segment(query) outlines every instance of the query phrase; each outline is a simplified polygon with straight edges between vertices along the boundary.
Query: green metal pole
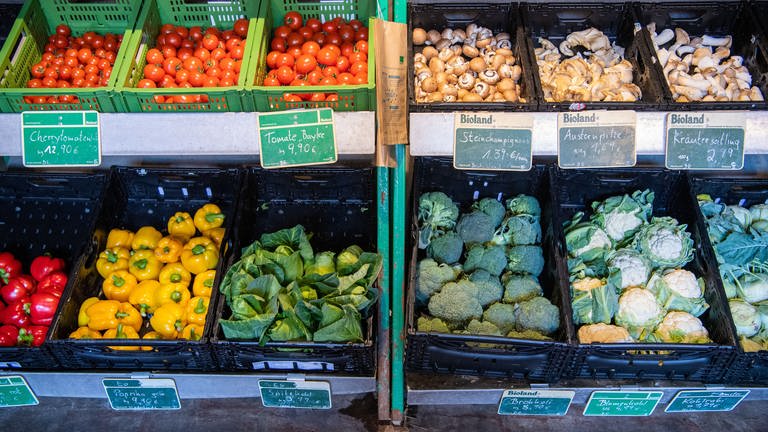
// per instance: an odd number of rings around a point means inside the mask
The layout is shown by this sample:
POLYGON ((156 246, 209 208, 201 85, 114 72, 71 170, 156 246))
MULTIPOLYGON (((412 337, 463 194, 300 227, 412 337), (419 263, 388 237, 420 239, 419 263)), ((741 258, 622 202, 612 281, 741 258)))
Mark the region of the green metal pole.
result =
POLYGON ((406 228, 406 176, 407 146, 399 145, 395 148, 397 165, 393 178, 391 191, 393 204, 392 219, 392 245, 393 255, 392 264, 393 268, 392 277, 392 413, 392 419, 395 424, 401 424, 404 417, 405 401, 404 357, 405 341, 404 317, 405 311, 405 275, 406 269, 405 250, 406 228))
POLYGON ((386 167, 377 167, 377 174, 378 232, 377 237, 378 251, 382 255, 384 263, 380 280, 381 293, 379 301, 379 324, 377 336, 377 349, 378 353, 377 368, 378 418, 381 422, 391 420, 391 385, 390 374, 391 356, 390 345, 391 337, 390 314, 390 279, 392 258, 390 244, 390 202, 389 195, 390 169, 386 167))
MULTIPOLYGON (((404 326, 405 298, 404 294, 405 282, 406 197, 406 174, 407 148, 405 144, 395 146, 395 157, 397 165, 394 171, 390 190, 393 208, 391 218, 392 246, 392 349, 391 357, 392 373, 392 422, 397 425, 402 424, 404 418, 405 402, 404 356, 405 334, 404 326)), ((394 22, 407 23, 407 0, 393 0, 393 8, 394 22)))

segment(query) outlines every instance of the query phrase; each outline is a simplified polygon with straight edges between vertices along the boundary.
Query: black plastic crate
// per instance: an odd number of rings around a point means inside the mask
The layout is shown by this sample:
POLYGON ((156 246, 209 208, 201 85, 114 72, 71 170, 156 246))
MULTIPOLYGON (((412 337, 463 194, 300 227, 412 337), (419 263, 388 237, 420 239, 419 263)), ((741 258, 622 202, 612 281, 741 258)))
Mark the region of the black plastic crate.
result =
MULTIPOLYGON (((728 205, 740 204, 747 207, 756 204, 768 203, 768 179, 709 177, 695 175, 690 177, 691 189, 693 199, 699 194, 708 194, 714 199, 728 205)), ((739 342, 737 346, 737 357, 726 376, 726 382, 733 383, 760 384, 768 384, 768 350, 753 352, 744 352, 739 342)), ((705 248, 711 255, 715 275, 720 274, 718 265, 711 242, 708 235, 704 241, 705 248)), ((703 215, 698 211, 698 221, 699 227, 704 233, 707 229, 703 215)), ((727 314, 731 321, 731 325, 735 334, 735 327, 732 321, 732 316, 729 309, 727 314)), ((717 277, 717 283, 722 284, 721 278, 717 277)))
MULTIPOLYGON (((704 35, 719 36, 731 35, 733 38, 730 50, 731 55, 743 57, 743 65, 747 67, 752 77, 752 85, 758 87, 763 94, 764 98, 768 97, 768 47, 757 22, 756 16, 751 11, 747 4, 735 2, 692 2, 678 3, 638 3, 634 5, 637 20, 643 27, 652 22, 656 23, 656 31, 660 32, 667 28, 673 29, 677 27, 684 28, 691 38, 704 35)), ((765 110, 768 106, 765 101, 699 102, 676 102, 673 98, 671 90, 654 50, 650 33, 643 31, 643 37, 654 58, 652 67, 660 83, 669 109, 674 110, 765 110)), ((674 43, 674 39, 662 47, 668 47, 674 43)))
POLYGON ((768 33, 768 2, 764 1, 757 1, 752 4, 753 8, 753 12, 763 32, 763 36, 767 36, 766 33, 768 33))
MULTIPOLYGON (((696 203, 691 201, 687 178, 683 172, 652 168, 640 168, 600 170, 563 170, 552 166, 552 188, 558 215, 556 226, 560 257, 567 257, 567 252, 562 224, 570 219, 576 212, 589 210, 592 202, 616 195, 630 194, 636 190, 650 189, 654 191, 653 216, 673 216, 679 223, 686 224, 694 242, 694 259, 684 267, 705 280, 705 298, 711 307, 700 317, 714 343, 706 344, 634 343, 613 344, 609 343, 578 344, 568 376, 601 379, 657 379, 714 382, 721 382, 735 355, 736 337, 730 319, 724 292, 718 282, 719 276, 709 258, 703 251, 702 239, 707 235, 700 231, 696 223, 696 203)), ((569 318, 572 322, 572 310, 568 283, 561 284, 569 318)), ((558 268, 562 280, 568 281, 566 260, 561 260, 558 268)))
POLYGON ((610 109, 648 111, 660 110, 664 104, 662 89, 653 69, 651 53, 641 37, 635 35, 632 12, 626 3, 596 3, 588 2, 583 4, 567 3, 524 3, 521 7, 526 34, 529 39, 529 61, 540 101, 539 109, 543 111, 554 111, 610 109), (625 48, 624 57, 633 65, 633 81, 642 91, 641 99, 634 102, 581 102, 577 101, 549 102, 545 101, 534 49, 539 46, 539 38, 549 39, 556 47, 572 32, 584 30, 593 27, 603 32, 611 42, 625 48))
MULTIPOLYGON (((13 171, 0 174, 0 200, 3 204, 0 208, 0 226, 3 234, 0 238, 0 251, 10 251, 22 262, 24 271, 28 274, 30 262, 39 254, 50 253, 65 260, 68 280, 64 295, 72 289, 73 282, 81 264, 82 256, 90 246, 90 235, 107 180, 107 174, 68 174, 36 173, 28 171, 13 171)), ((60 365, 49 351, 48 344, 44 343, 41 347, 0 347, 0 368, 51 369, 60 365)), ((61 315, 63 300, 59 304, 56 315, 61 315)))
POLYGON ((20 11, 22 4, 0 4, 0 46, 4 43, 20 11))
POLYGON ((413 186, 410 217, 411 229, 408 248, 410 252, 406 317, 407 337, 407 367, 411 370, 463 375, 513 378, 547 382, 558 382, 569 362, 575 337, 574 328, 562 303, 562 294, 553 264, 555 251, 553 246, 552 211, 547 168, 536 164, 530 172, 466 171, 453 169, 451 158, 429 157, 418 157, 414 163, 413 186), (442 191, 458 204, 461 211, 466 211, 476 199, 491 197, 503 200, 522 194, 536 196, 542 208, 542 246, 547 264, 539 279, 545 296, 559 308, 561 325, 551 341, 530 340, 504 337, 421 332, 416 329, 417 316, 425 309, 425 305, 418 305, 415 296, 417 262, 425 257, 425 251, 417 248, 416 240, 418 235, 417 217, 413 209, 418 209, 418 198, 423 192, 442 191))
MULTIPOLYGON (((273 170, 254 168, 249 169, 235 228, 236 240, 228 256, 225 271, 240 258, 242 249, 258 239, 260 235, 301 224, 312 235, 311 242, 315 251, 330 250, 337 252, 355 243, 366 251, 377 251, 377 211, 375 170, 369 166, 361 167, 333 165, 324 167, 292 168, 273 170)), ((344 373, 371 376, 376 370, 376 345, 374 341, 378 310, 377 303, 369 307, 370 316, 364 318, 363 325, 364 343, 269 342, 260 346, 259 341, 226 339, 218 320, 231 317, 230 309, 223 297, 219 301, 211 340, 220 366, 224 370, 236 371, 247 370, 294 372, 344 373)))
POLYGON ((522 23, 516 3, 488 1, 486 2, 455 3, 443 2, 408 2, 407 8, 408 24, 408 81, 409 111, 414 112, 440 112, 461 110, 482 111, 534 111, 538 109, 538 101, 528 57, 528 45, 523 30, 522 23), (427 31, 433 29, 441 32, 446 28, 464 29, 472 23, 491 29, 494 35, 501 32, 509 33, 516 62, 522 69, 521 79, 517 82, 521 87, 521 95, 527 102, 461 102, 417 103, 415 97, 414 56, 418 47, 414 46, 412 40, 413 29, 419 27, 427 31))
MULTIPOLYGON (((70 294, 62 298, 59 314, 54 321, 48 341, 52 351, 64 368, 77 369, 183 370, 214 370, 216 366, 209 340, 218 298, 218 290, 213 289, 203 335, 199 341, 181 340, 150 340, 116 339, 68 339, 69 334, 77 328, 77 318, 80 305, 86 298, 100 295, 102 280, 95 267, 96 259, 105 246, 108 233, 113 227, 134 230, 149 224, 165 234, 168 219, 179 210, 191 213, 207 202, 218 204, 226 217, 224 225, 226 233, 222 243, 216 276, 215 287, 221 277, 224 252, 228 249, 242 182, 242 171, 235 169, 186 169, 113 167, 108 185, 92 236, 92 243, 89 254, 74 283, 70 294), (109 346, 134 346, 151 347, 150 350, 112 350, 109 346)), ((150 330, 146 319, 140 335, 150 330)))

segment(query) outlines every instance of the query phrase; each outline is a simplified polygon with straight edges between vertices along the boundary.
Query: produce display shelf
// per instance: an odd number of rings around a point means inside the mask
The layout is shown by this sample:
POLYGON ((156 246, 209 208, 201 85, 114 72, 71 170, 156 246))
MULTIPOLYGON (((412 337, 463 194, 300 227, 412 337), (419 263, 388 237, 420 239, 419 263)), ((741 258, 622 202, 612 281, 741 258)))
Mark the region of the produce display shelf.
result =
MULTIPOLYGON (((255 155, 259 153, 257 113, 167 113, 162 115, 138 113, 100 113, 102 156, 206 155, 255 155)), ((375 149, 375 113, 371 111, 358 112, 334 112, 336 142, 339 154, 373 154, 375 149)), ((21 116, 17 114, 0 114, 0 156, 21 156, 21 116)))
POLYGON ((302 378, 306 381, 324 381, 330 383, 332 396, 341 395, 371 393, 376 391, 376 377, 341 376, 292 374, 269 374, 239 373, 233 374, 219 373, 215 374, 127 372, 34 372, 5 370, 0 372, 0 376, 17 375, 23 376, 34 393, 39 397, 83 398, 107 398, 101 381, 106 378, 131 379, 154 378, 169 378, 174 380, 180 399, 241 398, 260 397, 258 382, 263 379, 278 380, 302 378))
MULTIPOLYGON (((444 156, 453 154, 454 112, 444 113, 410 113, 410 155, 415 156, 444 156)), ((665 119, 669 112, 664 111, 636 112, 636 149, 638 155, 647 155, 664 154, 665 119)), ((557 113, 533 112, 533 154, 545 156, 557 155, 557 113)), ((745 154, 768 154, 768 111, 738 111, 746 118, 745 154)))
POLYGON ((759 387, 724 385, 705 385, 695 382, 647 381, 597 380, 582 379, 564 380, 552 385, 531 383, 527 381, 489 378, 481 378, 473 376, 459 376, 441 375, 437 380, 433 374, 408 373, 406 382, 407 402, 409 406, 424 405, 498 405, 504 391, 509 389, 558 390, 569 390, 575 392, 572 404, 585 404, 593 391, 662 391, 663 395, 660 403, 667 404, 680 390, 723 390, 744 389, 751 390, 744 401, 768 401, 768 387, 759 387))

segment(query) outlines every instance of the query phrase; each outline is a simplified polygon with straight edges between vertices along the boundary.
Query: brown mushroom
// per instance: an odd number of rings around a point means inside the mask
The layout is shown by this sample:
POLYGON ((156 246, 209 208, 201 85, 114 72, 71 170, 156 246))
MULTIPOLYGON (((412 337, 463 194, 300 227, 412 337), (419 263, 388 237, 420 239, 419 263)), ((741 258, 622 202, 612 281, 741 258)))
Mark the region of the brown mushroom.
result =
POLYGON ((414 28, 412 34, 412 38, 414 45, 418 46, 422 45, 426 42, 427 38, 427 32, 422 28, 414 28))

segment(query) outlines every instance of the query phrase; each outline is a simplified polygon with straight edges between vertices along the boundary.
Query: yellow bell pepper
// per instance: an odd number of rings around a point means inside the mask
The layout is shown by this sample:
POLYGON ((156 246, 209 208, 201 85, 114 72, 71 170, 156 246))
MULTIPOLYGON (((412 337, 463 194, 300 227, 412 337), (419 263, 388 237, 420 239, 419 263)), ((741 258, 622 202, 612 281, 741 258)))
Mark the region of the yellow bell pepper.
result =
POLYGON ((96 263, 97 270, 102 277, 105 278, 111 273, 118 270, 128 270, 128 261, 130 257, 130 252, 127 248, 121 247, 116 247, 102 251, 96 263))
MULTIPOLYGON (((142 340, 161 340, 162 336, 160 334, 155 331, 150 331, 145 334, 142 338, 142 340)), ((154 350, 152 346, 141 346, 141 350, 148 351, 154 350)))
POLYGON ((204 328, 202 325, 196 324, 192 324, 190 323, 184 327, 179 338, 184 339, 195 341, 200 340, 203 334, 204 328))
POLYGON ((211 203, 207 203, 196 211, 194 217, 194 224, 197 229, 202 232, 215 228, 217 228, 223 225, 225 217, 220 208, 215 204, 211 203))
POLYGON ((133 250, 149 249, 154 250, 163 236, 158 230, 151 226, 142 226, 135 234, 131 246, 133 250))
POLYGON ((138 282, 134 275, 125 270, 117 270, 106 277, 102 284, 102 290, 106 298, 110 300, 116 300, 120 302, 127 302, 131 293, 135 288, 138 282))
POLYGON ((203 272, 196 275, 194 279, 193 286, 193 295, 196 296, 210 297, 212 292, 213 287, 215 278, 215 270, 208 270, 203 272))
POLYGON ((180 254, 183 248, 183 243, 177 239, 171 236, 166 236, 159 241, 154 251, 154 253, 158 260, 163 263, 171 263, 178 262, 180 258, 180 254))
POLYGON ((129 271, 140 281, 151 279, 157 279, 163 264, 155 257, 153 250, 139 250, 134 252, 134 253, 129 260, 129 271))
MULTIPOLYGON (((135 329, 129 326, 123 324, 119 324, 116 328, 110 329, 105 332, 103 336, 104 339, 139 339, 140 337, 135 329)), ((108 347, 114 350, 137 350, 140 348, 137 346, 110 346, 108 347)))
POLYGON ((188 287, 192 280, 192 277, 189 271, 180 263, 168 263, 160 271, 158 279, 161 284, 177 283, 181 283, 188 287))
POLYGON ((112 249, 118 247, 126 248, 130 248, 133 240, 134 234, 132 231, 119 229, 112 229, 108 234, 106 246, 107 249, 112 249))
POLYGON ((219 250, 210 238, 204 237, 196 237, 189 240, 184 246, 181 256, 181 261, 185 268, 194 274, 198 274, 210 269, 214 269, 218 262, 218 258, 219 250))
POLYGON ((187 313, 187 322, 189 323, 201 325, 201 326, 205 324, 206 317, 208 310, 210 299, 206 297, 194 297, 188 301, 186 313, 187 313))
POLYGON ((153 280, 146 280, 141 282, 134 288, 129 297, 128 302, 130 303, 140 311, 141 316, 145 317, 148 315, 153 313, 158 306, 157 301, 157 293, 160 288, 160 282, 153 280))
POLYGON ((86 313, 89 319, 87 324, 90 329, 99 331, 117 328, 118 324, 124 324, 131 327, 138 332, 144 322, 139 312, 130 303, 113 300, 99 300, 86 309, 86 313))
POLYGON ((86 326, 81 326, 76 330, 72 332, 69 336, 69 338, 76 339, 98 339, 102 338, 102 334, 97 331, 91 329, 86 326))
POLYGON ((181 305, 172 302, 164 305, 157 309, 154 314, 150 319, 150 323, 153 329, 166 339, 176 339, 186 324, 185 307, 181 305))
POLYGON ((177 212, 169 219, 167 228, 169 234, 180 239, 185 242, 195 235, 196 229, 192 216, 186 212, 177 212))
POLYGON ((100 300, 98 297, 90 297, 83 301, 80 307, 78 315, 78 327, 88 326, 89 317, 86 312, 89 307, 100 300))
POLYGON ((202 232, 203 236, 211 239, 216 245, 220 250, 225 232, 225 230, 222 226, 217 228, 213 228, 202 232))
POLYGON ((168 284, 161 284, 160 287, 156 293, 156 303, 158 307, 160 307, 168 303, 173 303, 181 305, 185 307, 191 296, 187 287, 181 283, 172 283, 168 284))

